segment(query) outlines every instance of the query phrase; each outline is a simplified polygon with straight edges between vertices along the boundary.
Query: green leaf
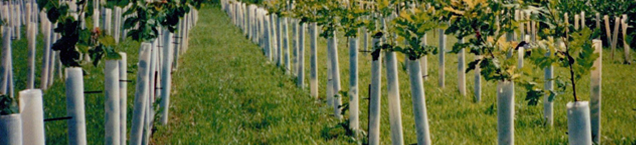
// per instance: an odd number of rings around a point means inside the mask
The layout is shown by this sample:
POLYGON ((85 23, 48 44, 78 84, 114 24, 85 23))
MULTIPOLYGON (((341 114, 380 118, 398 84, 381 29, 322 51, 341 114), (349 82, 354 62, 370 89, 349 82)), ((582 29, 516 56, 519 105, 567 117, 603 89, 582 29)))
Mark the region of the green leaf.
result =
POLYGON ((13 104, 15 104, 15 100, 9 96, 4 94, 0 94, 0 115, 8 115, 16 113, 18 113, 18 109, 16 105, 13 104))

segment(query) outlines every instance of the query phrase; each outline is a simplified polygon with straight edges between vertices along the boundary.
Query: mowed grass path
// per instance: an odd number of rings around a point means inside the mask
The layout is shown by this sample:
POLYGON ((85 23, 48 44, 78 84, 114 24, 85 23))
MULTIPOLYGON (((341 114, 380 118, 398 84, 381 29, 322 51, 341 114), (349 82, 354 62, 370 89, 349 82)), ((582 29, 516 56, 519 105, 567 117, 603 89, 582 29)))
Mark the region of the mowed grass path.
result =
POLYGON ((210 6, 200 10, 199 22, 190 34, 189 48, 180 59, 180 65, 178 69, 173 75, 173 95, 171 96, 170 119, 167 126, 159 126, 158 132, 153 136, 156 144, 294 144, 331 144, 320 138, 320 131, 333 120, 330 113, 329 107, 311 98, 308 92, 297 88, 292 78, 274 65, 269 63, 256 45, 246 39, 238 28, 232 25, 228 17, 218 7, 210 6))
MULTIPOLYGON (((319 38, 318 62, 319 70, 320 103, 316 103, 308 94, 308 88, 302 90, 296 87, 293 79, 267 60, 260 48, 244 37, 239 29, 231 24, 230 18, 216 6, 201 9, 200 20, 190 35, 190 49, 181 59, 181 66, 174 76, 174 94, 171 100, 171 120, 168 126, 160 128, 155 140, 159 144, 171 143, 254 144, 266 143, 283 144, 299 144, 350 143, 341 136, 333 140, 321 136, 321 131, 333 126, 337 121, 332 120, 332 110, 325 105, 324 97, 326 80, 326 39, 319 38)), ((457 90, 457 56, 453 54, 446 54, 446 88, 438 88, 438 56, 428 56, 430 80, 425 81, 426 98, 433 143, 441 144, 492 144, 496 142, 496 110, 488 109, 496 106, 495 88, 497 83, 483 81, 482 101, 476 104, 473 99, 473 71, 467 74, 467 96, 461 96, 457 90)), ((603 103, 602 122, 603 144, 631 144, 636 142, 636 109, 636 88, 632 84, 636 79, 630 72, 636 71, 635 67, 612 62, 609 58, 609 49, 604 52, 603 79, 603 103)), ((573 100, 568 95, 560 95, 555 100, 555 122, 553 127, 545 127, 542 118, 543 105, 527 106, 523 87, 516 87, 515 143, 520 144, 567 144, 567 124, 565 104, 573 100)), ((408 77, 405 71, 399 71, 400 93, 405 143, 409 144, 416 143, 416 135, 408 77)), ((366 130, 368 122, 367 110, 368 102, 367 98, 368 92, 367 86, 370 82, 370 56, 362 53, 359 60, 360 78, 361 128, 366 130)), ((343 90, 348 90, 349 56, 347 42, 340 34, 338 42, 341 74, 343 90)), ((383 76, 381 132, 382 144, 391 144, 386 89, 386 80, 383 76)), ((585 78, 577 82, 581 92, 589 92, 589 78, 585 78)), ((309 75, 309 37, 306 37, 305 72, 309 75)), ((428 36, 429 44, 438 46, 438 34, 432 33, 428 36)), ((543 78, 541 68, 535 68, 534 76, 543 78)), ((559 69, 555 72, 563 77, 567 74, 565 70, 559 69)), ((457 40, 449 35, 449 48, 457 40)), ((589 100, 589 95, 582 95, 583 100, 589 100)), ((467 54, 468 60, 472 60, 474 56, 467 54)), ((349 98, 342 98, 346 103, 349 98)), ((527 62, 525 66, 533 66, 527 62)))

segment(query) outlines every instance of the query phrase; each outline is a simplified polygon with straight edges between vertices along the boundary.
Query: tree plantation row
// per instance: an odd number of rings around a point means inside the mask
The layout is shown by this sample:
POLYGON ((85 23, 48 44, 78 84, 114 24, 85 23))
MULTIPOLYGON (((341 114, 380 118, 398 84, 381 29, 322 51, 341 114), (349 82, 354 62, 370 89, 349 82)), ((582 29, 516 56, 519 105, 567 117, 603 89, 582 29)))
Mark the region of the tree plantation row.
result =
POLYGON ((95 140, 102 141, 106 144, 149 144, 156 120, 165 125, 168 121, 168 113, 172 72, 177 70, 177 58, 188 49, 188 35, 198 18, 197 9, 201 6, 200 2, 187 0, 177 1, 170 0, 166 1, 84 1, 56 1, 10 0, 2 3, 0 7, 3 44, 1 56, 0 79, 0 145, 36 145, 61 139, 45 139, 45 132, 58 132, 52 130, 67 130, 68 144, 94 144, 95 140), (57 88, 56 85, 62 85, 66 96, 50 96, 66 98, 66 110, 46 110, 66 112, 66 116, 45 119, 45 103, 43 96, 57 88), (86 117, 85 105, 96 98, 86 97, 92 94, 103 96, 104 120, 86 117), (99 138, 87 138, 87 123, 99 122, 104 124, 102 129, 105 133, 99 138), (85 78, 103 77, 103 90, 85 90, 85 78), (120 44, 127 38, 140 42, 140 46, 136 47, 138 54, 126 54, 120 44), (20 56, 16 58, 27 58, 28 62, 25 74, 22 68, 16 68, 14 52, 28 49, 28 56, 20 56), (68 129, 61 126, 54 128, 45 127, 44 122, 67 121, 68 129), (134 101, 132 105, 128 103, 128 85, 131 81, 135 86, 134 101), (26 82, 26 86, 16 86, 16 75, 26 75, 26 82), (126 56, 139 56, 138 61, 130 65, 126 56), (11 45, 27 38, 28 46, 11 45), (88 69, 100 69, 104 74, 90 74, 88 69), (128 80, 128 73, 136 73, 136 80, 128 80), (129 106, 133 106, 132 118, 128 118, 129 106), (13 93, 16 88, 26 88, 17 94, 13 93), (41 58, 36 57, 36 52, 44 54, 41 58), (22 37, 23 32, 27 37, 22 37), (64 83, 54 83, 60 81, 64 83))
POLYGON ((296 1, 272 0, 258 4, 229 0, 221 0, 221 6, 248 39, 259 45, 270 62, 296 78, 297 87, 305 88, 305 36, 309 35, 309 89, 312 97, 319 98, 318 59, 318 36, 327 40, 327 72, 325 97, 327 105, 333 107, 334 118, 341 121, 358 143, 367 144, 380 144, 380 121, 382 77, 382 67, 385 67, 391 144, 404 144, 404 130, 402 125, 398 76, 399 64, 404 64, 409 81, 418 144, 432 144, 426 102, 424 82, 430 78, 427 59, 436 55, 439 60, 438 86, 445 88, 445 54, 452 53, 457 55, 457 89, 460 95, 467 96, 466 72, 474 72, 474 102, 479 104, 482 96, 482 80, 496 83, 497 144, 514 144, 515 140, 515 98, 515 87, 523 87, 525 100, 529 106, 543 104, 543 121, 547 129, 554 125, 554 100, 556 96, 572 99, 566 104, 555 104, 566 106, 568 143, 573 144, 601 144, 601 81, 603 40, 611 47, 612 58, 618 42, 622 42, 624 51, 623 64, 630 64, 632 60, 629 51, 632 38, 633 22, 627 16, 633 12, 628 8, 636 6, 636 2, 612 2, 603 8, 614 6, 626 13, 616 14, 594 9, 592 4, 606 2, 601 0, 585 2, 560 0, 555 1, 437 0, 411 1, 407 0, 377 0, 373 1, 357 0, 318 0, 296 1), (339 34, 346 36, 349 55, 349 90, 342 89, 337 47, 339 34), (360 128, 360 92, 363 88, 369 90, 368 131, 360 128), (359 84, 359 73, 366 70, 358 69, 360 54, 371 56, 370 83, 368 88, 359 84), (591 92, 582 92, 577 83, 582 78, 590 78, 591 92), (431 45, 426 36, 439 35, 439 46, 431 45), (533 76, 533 69, 543 69, 543 77, 533 76), (454 36, 458 41, 450 46, 447 40, 447 36, 454 36), (473 55, 474 60, 467 60, 466 52, 473 55), (589 96, 590 101, 582 100, 580 96, 589 96), (555 73, 556 69, 568 71, 565 73, 555 73), (349 98, 348 102, 343 102, 342 98, 349 98), (343 120, 345 114, 350 115, 343 120), (404 60, 399 60, 403 54, 404 60))

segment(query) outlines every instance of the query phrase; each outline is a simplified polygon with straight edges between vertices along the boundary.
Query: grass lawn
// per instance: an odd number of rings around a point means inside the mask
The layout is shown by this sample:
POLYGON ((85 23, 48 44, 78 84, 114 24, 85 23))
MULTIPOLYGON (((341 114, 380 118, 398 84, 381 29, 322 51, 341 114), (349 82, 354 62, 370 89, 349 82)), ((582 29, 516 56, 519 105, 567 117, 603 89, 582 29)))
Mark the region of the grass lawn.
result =
MULTIPOLYGON (((319 39, 318 62, 319 70, 320 102, 310 97, 308 87, 303 90, 296 87, 293 78, 267 60, 258 46, 245 38, 239 28, 232 25, 227 15, 217 6, 208 6, 200 10, 199 22, 190 34, 190 49, 180 57, 178 70, 173 74, 173 81, 169 122, 166 126, 158 125, 152 144, 353 144, 341 130, 333 128, 339 121, 331 117, 333 110, 325 104, 326 68, 326 39, 319 39)), ((496 82, 483 82, 482 101, 477 103, 473 99, 473 71, 467 74, 467 96, 461 96, 457 89, 457 55, 446 54, 446 88, 438 88, 438 56, 428 56, 430 78, 424 82, 432 143, 441 144, 494 144, 496 140, 496 111, 488 109, 496 104, 495 92, 496 82)), ((609 59, 609 50, 605 49, 603 56, 602 144, 636 144, 636 86, 631 85, 636 79, 634 66, 620 64, 609 59)), ((565 104, 573 99, 562 94, 555 99, 554 118, 554 127, 545 127, 542 118, 543 106, 528 106, 521 86, 515 89, 515 144, 566 144, 568 139, 565 104)), ((104 94, 86 94, 87 144, 104 144, 104 94)), ((408 76, 405 71, 399 71, 400 93, 403 127, 406 144, 417 143, 408 76)), ((53 86, 45 92, 44 99, 45 118, 66 117, 66 103, 64 83, 58 78, 53 86)), ((361 53, 359 60, 361 127, 366 130, 368 122, 367 98, 370 79, 371 57, 361 53)), ((13 51, 16 92, 25 88, 27 59, 26 38, 12 43, 13 51)), ((67 144, 67 121, 55 121, 45 123, 47 144, 67 144)), ((84 76, 85 91, 103 90, 103 63, 98 66, 85 65, 84 69, 90 74, 84 76)), ((349 56, 346 38, 340 36, 338 41, 339 57, 343 90, 348 90, 349 56)), ((127 39, 116 48, 128 53, 129 80, 135 80, 137 56, 139 43, 127 39)), ((391 144, 386 91, 386 78, 383 77, 381 130, 382 144, 391 144)), ((135 82, 128 84, 128 109, 129 129, 131 124, 135 82)), ((589 77, 578 81, 582 100, 589 100, 589 77)), ((37 79, 39 80, 43 41, 38 41, 37 79)), ((305 58, 306 77, 309 73, 309 37, 306 37, 305 58)), ((437 34, 428 34, 429 44, 438 45, 437 34)), ((565 70, 557 69, 555 75, 566 75, 565 70)), ((537 67, 535 76, 542 77, 542 70, 537 67)), ((456 41, 450 35, 448 47, 456 41)), ((473 60, 473 55, 466 55, 468 60, 473 60)), ((623 56, 621 51, 615 56, 623 56)))

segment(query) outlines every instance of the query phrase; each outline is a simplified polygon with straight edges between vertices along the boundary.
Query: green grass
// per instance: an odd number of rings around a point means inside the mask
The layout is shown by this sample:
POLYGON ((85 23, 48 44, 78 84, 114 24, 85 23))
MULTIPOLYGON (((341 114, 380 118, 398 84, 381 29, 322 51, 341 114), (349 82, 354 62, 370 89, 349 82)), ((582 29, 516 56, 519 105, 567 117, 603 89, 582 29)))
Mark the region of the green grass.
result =
MULTIPOLYGON (((173 88, 170 111, 170 120, 168 126, 159 126, 152 143, 158 144, 352 144, 338 129, 331 129, 338 121, 331 117, 333 110, 325 104, 326 66, 326 41, 319 38, 319 69, 320 101, 316 101, 310 97, 308 87, 304 90, 297 88, 293 78, 265 58, 260 48, 246 39, 237 27, 231 24, 229 18, 216 6, 210 6, 200 10, 199 22, 191 32, 189 41, 190 49, 180 57, 179 68, 173 75, 173 88), (324 136, 325 131, 339 137, 324 136)), ((438 71, 437 56, 428 56, 430 80, 424 81, 432 142, 438 144, 494 144, 496 140, 496 113, 489 113, 488 108, 496 103, 495 92, 496 83, 491 82, 483 83, 482 102, 476 103, 472 100, 473 72, 467 74, 467 96, 460 96, 457 90, 457 57, 453 54, 446 54, 446 88, 438 88, 438 71)), ((620 64, 609 60, 609 50, 605 49, 604 56, 603 80, 602 129, 604 144, 636 144, 636 87, 631 85, 636 78, 633 74, 636 70, 633 66, 620 64)), ((564 95, 558 96, 555 100, 555 119, 553 128, 544 126, 542 119, 542 106, 528 106, 524 100, 523 89, 517 86, 516 92, 515 144, 566 144, 568 139, 565 103, 572 101, 571 97, 564 95)), ((86 98, 87 144, 104 144, 104 94, 88 94, 86 98)), ((406 144, 416 143, 416 135, 408 77, 405 71, 399 71, 400 93, 403 127, 406 144)), ((64 83, 58 78, 53 86, 44 94, 45 118, 66 117, 64 83)), ((367 110, 368 102, 367 98, 368 92, 367 86, 370 82, 370 55, 360 55, 359 64, 360 73, 361 127, 366 130, 368 121, 367 110)), ((25 88, 26 76, 26 38, 13 42, 14 71, 16 79, 16 92, 25 88)), ((67 121, 46 122, 46 132, 47 144, 67 144, 67 121)), ((87 64, 84 68, 89 74, 84 79, 86 91, 103 90, 103 64, 96 67, 87 64)), ((347 40, 339 36, 339 57, 343 90, 348 90, 348 79, 349 67, 347 40)), ((386 91, 386 80, 383 76, 381 133, 382 144, 391 144, 386 91)), ((134 72, 127 78, 134 81, 139 43, 127 39, 117 49, 128 53, 129 70, 134 72)), ((128 109, 129 129, 131 124, 135 82, 128 84, 128 109)), ((589 78, 583 78, 578 84, 583 100, 589 100, 589 78)), ((41 50, 43 42, 38 41, 37 78, 40 74, 41 50)), ((306 74, 309 74, 309 40, 307 39, 305 55, 306 74)), ((429 33, 429 44, 436 45, 438 41, 436 35, 429 33)), ((557 69, 557 75, 566 75, 565 70, 557 69)), ((541 69, 536 69, 536 76, 542 77, 541 69)), ((449 35, 449 46, 456 41, 449 35)), ((467 54, 467 60, 472 60, 473 56, 467 54)), ((621 51, 615 56, 623 56, 621 51)), ((39 86, 38 79, 35 86, 39 86)))

